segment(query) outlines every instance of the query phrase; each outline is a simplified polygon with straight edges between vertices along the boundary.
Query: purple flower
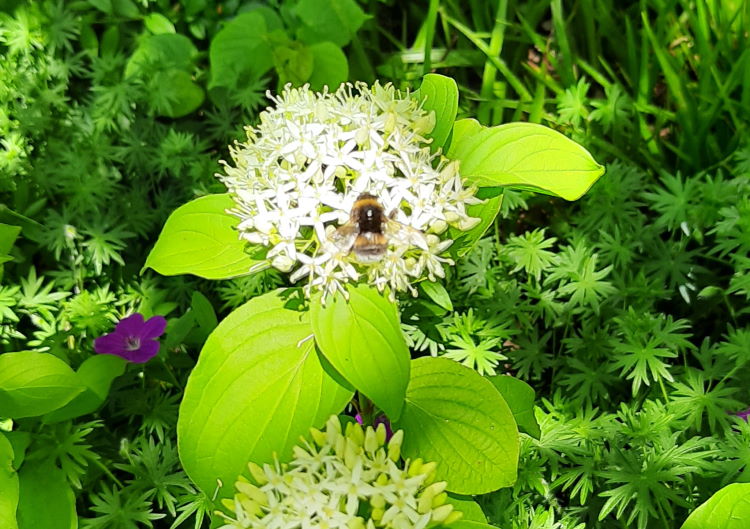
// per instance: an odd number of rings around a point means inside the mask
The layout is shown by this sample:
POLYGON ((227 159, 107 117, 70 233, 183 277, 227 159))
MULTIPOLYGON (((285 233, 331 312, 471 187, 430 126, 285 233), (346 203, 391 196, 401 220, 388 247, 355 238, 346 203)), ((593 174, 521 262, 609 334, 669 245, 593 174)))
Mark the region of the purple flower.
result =
POLYGON ((130 362, 139 363, 145 363, 156 355, 159 350, 159 343, 156 339, 164 333, 167 323, 165 318, 161 316, 155 316, 145 321, 143 315, 139 313, 135 313, 118 322, 114 332, 95 339, 94 344, 95 351, 100 354, 111 354, 119 356, 130 362))
MULTIPOLYGON (((392 437, 393 433, 391 427, 390 422, 385 415, 380 415, 374 419, 373 428, 377 429, 378 425, 382 423, 385 425, 386 433, 386 439, 388 440, 392 437)), ((355 416, 355 421, 361 425, 365 425, 361 414, 357 413, 355 416)))
POLYGON ((746 421, 747 423, 750 416, 750 407, 746 410, 735 413, 735 415, 741 418, 746 421))

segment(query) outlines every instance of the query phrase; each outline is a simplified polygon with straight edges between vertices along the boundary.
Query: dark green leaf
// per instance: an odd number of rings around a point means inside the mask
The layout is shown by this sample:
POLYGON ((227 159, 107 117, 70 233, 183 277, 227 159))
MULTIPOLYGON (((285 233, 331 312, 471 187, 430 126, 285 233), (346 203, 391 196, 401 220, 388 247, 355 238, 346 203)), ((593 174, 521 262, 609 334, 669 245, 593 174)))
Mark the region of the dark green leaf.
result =
POLYGON ((328 42, 322 42, 308 46, 313 55, 313 71, 308 81, 312 90, 322 90, 324 86, 328 86, 331 91, 335 91, 340 85, 348 79, 349 71, 347 59, 345 55, 339 47, 332 43, 328 42))
POLYGON ((539 440, 541 434, 539 426, 534 415, 534 403, 535 393, 532 387, 521 380, 507 375, 499 375, 488 378, 498 390, 510 408, 517 424, 520 430, 539 440))
POLYGON ((18 472, 20 488, 20 498, 18 508, 18 529, 77 529, 78 521, 75 505, 75 496, 62 471, 50 462, 26 462, 18 472))
POLYGON ((44 423, 52 423, 78 417, 94 412, 102 405, 108 395, 112 381, 124 372, 126 364, 126 360, 114 355, 95 355, 85 360, 81 365, 76 373, 80 382, 86 386, 86 390, 78 395, 66 405, 47 414, 43 418, 44 423))
POLYGON ((0 431, 0 527, 7 529, 17 529, 16 516, 16 511, 19 499, 19 481, 18 476, 13 465, 14 457, 14 452, 10 442, 6 438, 4 434, 0 431))
POLYGON ((259 79, 273 67, 273 60, 272 51, 267 41, 267 26, 265 17, 257 11, 240 14, 224 26, 215 36, 211 42, 209 51, 211 68, 211 79, 209 87, 234 87, 242 77, 248 75, 253 79, 259 79))
POLYGON ((446 310, 451 311, 453 310, 453 305, 449 293, 442 284, 430 281, 424 281, 419 284, 420 289, 433 301, 438 305, 446 310))
POLYGON ((307 43, 330 41, 340 47, 347 45, 366 19, 366 15, 354 0, 300 0, 296 7, 295 12, 305 25, 300 31, 300 38, 307 43))

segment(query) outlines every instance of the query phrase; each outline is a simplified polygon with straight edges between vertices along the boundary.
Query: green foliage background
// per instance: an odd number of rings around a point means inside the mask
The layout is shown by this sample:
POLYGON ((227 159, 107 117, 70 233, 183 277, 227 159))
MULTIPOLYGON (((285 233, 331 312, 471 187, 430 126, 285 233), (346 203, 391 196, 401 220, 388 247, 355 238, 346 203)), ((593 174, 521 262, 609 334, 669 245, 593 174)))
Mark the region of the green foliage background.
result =
POLYGON ((77 369, 92 353, 92 341, 130 311, 168 316, 169 326, 159 358, 116 379, 103 410, 72 421, 19 423, 35 435, 15 440, 41 477, 47 465, 61 470, 53 478, 72 487, 82 528, 199 527, 210 504, 181 471, 174 442, 177 407, 197 353, 218 318, 253 296, 285 283, 274 270, 220 283, 184 277, 168 278, 139 272, 169 212, 196 196, 225 191, 213 177, 228 146, 266 104, 265 93, 287 83, 338 84, 342 79, 389 82, 410 89, 430 70, 456 78, 461 94, 458 117, 475 117, 486 126, 521 120, 551 126, 586 146, 609 171, 577 204, 518 190, 504 192, 501 219, 446 280, 452 303, 436 305, 426 297, 403 300, 402 324, 413 352, 441 354, 486 370, 509 372, 531 384, 537 392, 539 439, 523 435, 517 484, 479 498, 490 523, 505 528, 677 528, 691 511, 726 483, 750 481, 750 426, 732 414, 750 405, 748 366, 750 359, 750 146, 747 135, 750 108, 749 1, 616 0, 442 1, 417 2, 330 0, 243 2, 116 0, 13 2, 0 1, 0 335, 3 351, 47 351, 77 369))

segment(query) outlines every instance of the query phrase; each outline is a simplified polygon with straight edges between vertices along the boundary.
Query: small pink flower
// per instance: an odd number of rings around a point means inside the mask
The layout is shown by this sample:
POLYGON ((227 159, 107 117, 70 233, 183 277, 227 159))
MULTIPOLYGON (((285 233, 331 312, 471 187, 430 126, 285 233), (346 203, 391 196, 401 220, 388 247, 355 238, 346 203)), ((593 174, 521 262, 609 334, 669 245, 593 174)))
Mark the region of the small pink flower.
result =
POLYGON ((145 363, 157 354, 160 346, 157 338, 163 334, 167 323, 165 318, 161 316, 155 316, 145 321, 143 315, 139 313, 135 313, 118 322, 114 332, 95 339, 94 344, 95 351, 100 354, 111 354, 119 356, 130 362, 139 363, 145 363))

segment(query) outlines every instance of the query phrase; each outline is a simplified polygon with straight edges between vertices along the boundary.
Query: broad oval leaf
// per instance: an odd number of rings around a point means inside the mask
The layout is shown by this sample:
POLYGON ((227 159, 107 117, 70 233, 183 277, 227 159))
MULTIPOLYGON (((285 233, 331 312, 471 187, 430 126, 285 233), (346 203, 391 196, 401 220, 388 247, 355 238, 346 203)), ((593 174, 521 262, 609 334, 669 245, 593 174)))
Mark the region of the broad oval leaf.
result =
POLYGON ((18 476, 13 466, 14 456, 14 452, 11 444, 1 432, 0 434, 0 527, 11 529, 17 529, 16 516, 16 512, 19 499, 19 481, 18 476))
POLYGON ((680 529, 745 529, 750 527, 750 483, 736 483, 725 486, 692 512, 680 529))
POLYGON ((78 378, 75 373, 64 361, 49 353, 25 352, 0 354, 0 408, 3 416, 15 419, 42 415, 64 406, 79 394, 85 390, 85 386, 78 378))
POLYGON ((51 423, 82 416, 95 411, 102 405, 108 394, 112 381, 124 372, 126 364, 125 360, 118 356, 106 354, 98 354, 83 361, 76 374, 80 382, 87 388, 64 406, 51 412, 43 417, 43 422, 51 423))
POLYGON ((598 164, 584 147, 555 130, 534 123, 510 123, 490 128, 478 127, 475 120, 461 120, 455 123, 452 140, 447 156, 452 159, 460 160, 460 173, 465 180, 480 187, 513 186, 544 192, 559 196, 567 200, 575 200, 581 197, 604 172, 604 167, 598 164))
POLYGON ((176 209, 167 220, 155 245, 147 257, 144 268, 151 268, 163 275, 191 274, 208 279, 223 279, 247 274, 252 266, 258 263, 247 252, 247 243, 239 239, 236 229, 239 219, 225 212, 235 204, 229 194, 206 195, 194 200, 176 209))
POLYGON ((189 378, 180 408, 177 430, 180 457, 187 474, 206 494, 213 495, 219 478, 224 486, 219 496, 231 496, 233 483, 249 461, 259 463, 270 462, 275 451, 282 460, 288 457, 300 436, 307 433, 310 427, 321 427, 330 415, 340 413, 353 394, 336 383, 323 369, 316 352, 308 313, 287 309, 280 293, 276 291, 253 299, 230 314, 210 335, 189 378))
POLYGON ((355 0, 300 0, 293 9, 303 24, 298 30, 299 38, 308 44, 329 41, 340 47, 347 45, 368 17, 355 0))
POLYGON ((348 302, 340 295, 328 300, 326 304, 313 303, 311 307, 312 325, 318 345, 328 361, 351 385, 370 399, 394 421, 400 416, 409 379, 409 351, 402 333, 396 305, 383 294, 368 285, 360 285, 350 289, 348 302))
POLYGON ((253 11, 240 14, 226 24, 214 37, 211 41, 209 53, 211 76, 210 87, 234 87, 240 79, 250 76, 245 82, 259 79, 273 67, 273 57, 272 50, 268 42, 267 33, 268 29, 266 19, 261 12, 253 11))
POLYGON ((157 35, 151 35, 141 40, 139 45, 130 57, 126 66, 125 75, 129 76, 140 73, 144 66, 148 68, 147 72, 153 72, 156 65, 160 69, 175 69, 190 72, 193 67, 193 60, 198 53, 197 49, 190 39, 183 35, 171 33, 165 33, 157 35))
POLYGON ((518 431, 511 410, 492 384, 474 371, 452 360, 441 358, 423 357, 412 361, 411 376, 402 417, 394 426, 404 430, 403 453, 408 457, 437 462, 437 479, 447 481, 449 491, 460 494, 481 494, 512 485, 516 479, 519 449, 518 431))
POLYGON ((454 79, 438 74, 426 74, 416 96, 423 101, 423 108, 428 111, 434 111, 436 121, 435 126, 429 135, 433 140, 431 147, 432 151, 444 146, 451 132, 457 114, 458 104, 458 88, 454 79))
POLYGON ((75 496, 62 471, 51 462, 26 462, 18 472, 20 491, 18 509, 18 529, 78 529, 78 518, 76 513, 75 496))
POLYGON ((324 86, 327 86, 331 92, 335 91, 340 85, 348 79, 349 73, 349 68, 347 59, 341 48, 330 42, 322 42, 308 46, 313 55, 313 72, 308 80, 311 89, 317 91, 322 90, 324 86))
POLYGON ((447 502, 453 505, 456 510, 462 512, 464 516, 459 520, 466 521, 470 521, 482 523, 486 523, 487 519, 480 505, 469 496, 461 496, 449 494, 447 498, 447 502))
POLYGON ((505 375, 499 375, 488 378, 501 394, 511 410, 519 429, 533 437, 539 439, 541 432, 538 424, 534 415, 534 403, 535 393, 532 387, 523 381, 511 376, 505 375))

